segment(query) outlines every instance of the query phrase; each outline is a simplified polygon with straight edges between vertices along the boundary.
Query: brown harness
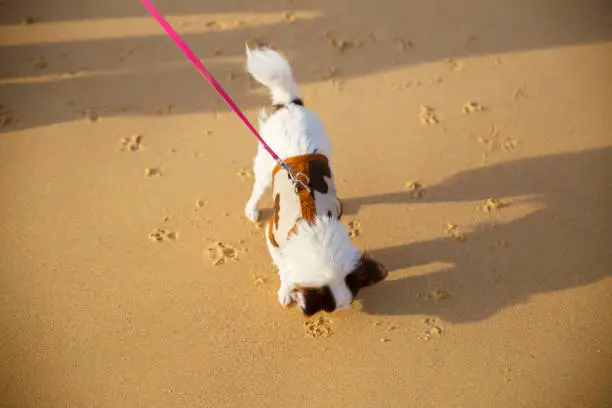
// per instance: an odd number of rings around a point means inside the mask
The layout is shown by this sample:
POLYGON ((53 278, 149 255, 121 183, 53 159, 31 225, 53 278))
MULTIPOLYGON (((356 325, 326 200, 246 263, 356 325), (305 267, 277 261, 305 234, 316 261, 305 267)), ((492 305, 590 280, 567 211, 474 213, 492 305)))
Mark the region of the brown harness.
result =
MULTIPOLYGON (((325 194, 328 188, 323 176, 331 178, 331 171, 329 167, 329 160, 325 155, 318 153, 309 154, 292 157, 285 160, 285 162, 295 174, 299 173, 304 174, 308 177, 308 189, 298 184, 296 187, 296 192, 299 198, 301 210, 301 215, 294 226, 289 231, 287 237, 288 238, 297 232, 297 222, 304 220, 312 224, 316 221, 317 213, 314 192, 318 191, 325 194)), ((274 237, 274 231, 278 228, 278 224, 280 207, 280 197, 278 194, 274 199, 274 205, 273 214, 269 222, 268 228, 268 236, 271 243, 274 247, 278 247, 278 244, 274 237)), ((335 197, 339 204, 339 212, 337 217, 338 221, 343 216, 343 206, 341 201, 335 197)), ((282 168, 279 164, 274 169, 272 175, 273 179, 282 168)), ((331 211, 329 213, 331 217, 331 211)))

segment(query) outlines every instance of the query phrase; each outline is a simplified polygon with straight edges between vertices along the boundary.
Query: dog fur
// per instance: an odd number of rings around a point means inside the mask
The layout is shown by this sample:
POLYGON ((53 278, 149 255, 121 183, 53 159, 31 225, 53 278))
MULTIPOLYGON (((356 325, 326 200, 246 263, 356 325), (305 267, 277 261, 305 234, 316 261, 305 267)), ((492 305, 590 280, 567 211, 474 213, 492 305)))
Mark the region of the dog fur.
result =
POLYGON ((328 312, 349 307, 360 289, 377 283, 388 275, 383 265, 364 254, 352 244, 345 226, 340 220, 342 210, 340 201, 335 197, 336 192, 331 175, 331 161, 332 145, 320 119, 316 114, 303 106, 290 65, 278 52, 268 48, 247 49, 247 71, 270 91, 274 112, 268 116, 263 109, 259 116, 259 129, 264 141, 284 160, 313 162, 315 156, 324 156, 326 175, 323 182, 325 189, 317 188, 313 180, 309 180, 310 196, 306 189, 296 192, 298 198, 293 197, 289 188, 281 189, 279 184, 286 183, 288 178, 275 176, 278 172, 277 164, 260 143, 254 162, 255 179, 251 196, 245 208, 245 215, 255 223, 259 217, 258 203, 265 192, 274 182, 275 194, 275 213, 270 221, 266 236, 270 254, 278 269, 281 282, 277 300, 285 307, 296 301, 305 315, 312 315, 321 310, 328 312), (282 210, 284 203, 299 202, 303 208, 307 199, 311 201, 310 205, 318 204, 315 212, 310 211, 309 216, 279 221, 294 224, 288 234, 283 229, 275 240, 274 230, 278 231, 279 217, 292 217, 282 210))

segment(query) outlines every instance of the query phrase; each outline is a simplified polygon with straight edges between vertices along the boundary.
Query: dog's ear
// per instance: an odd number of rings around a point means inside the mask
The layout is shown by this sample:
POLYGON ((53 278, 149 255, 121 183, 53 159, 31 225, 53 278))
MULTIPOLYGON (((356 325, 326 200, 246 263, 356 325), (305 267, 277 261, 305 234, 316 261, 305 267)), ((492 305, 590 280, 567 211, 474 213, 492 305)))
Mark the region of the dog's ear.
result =
POLYGON ((387 277, 388 273, 385 267, 381 263, 374 260, 367 254, 363 254, 357 267, 350 273, 346 276, 345 281, 353 296, 355 296, 361 288, 373 285, 383 280, 387 277))
POLYGON ((329 313, 333 312, 336 308, 336 303, 333 294, 328 286, 324 286, 323 288, 301 288, 297 289, 297 300, 298 304, 306 316, 311 316, 322 310, 323 310, 329 313))

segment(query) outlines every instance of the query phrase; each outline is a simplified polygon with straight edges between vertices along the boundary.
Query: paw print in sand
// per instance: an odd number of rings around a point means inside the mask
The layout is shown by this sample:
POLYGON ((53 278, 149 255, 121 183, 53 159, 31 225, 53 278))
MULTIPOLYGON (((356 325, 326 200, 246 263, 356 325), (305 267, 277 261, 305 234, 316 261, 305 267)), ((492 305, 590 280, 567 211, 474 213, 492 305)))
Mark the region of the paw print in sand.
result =
POLYGON ((425 105, 421 105, 420 110, 419 117, 423 125, 430 125, 430 126, 438 124, 440 121, 438 116, 434 108, 425 105))
POLYGON ((451 59, 447 59, 446 62, 447 67, 452 71, 460 71, 463 69, 463 65, 461 62, 451 59))
POLYGON ((495 198, 488 198, 484 204, 480 207, 479 208, 485 213, 489 215, 507 206, 507 204, 495 198))
POLYGON ((254 178, 254 174, 252 170, 248 169, 242 169, 236 173, 242 180, 253 180, 254 178))
POLYGON ((135 135, 127 137, 124 137, 121 141, 121 150, 126 151, 132 151, 132 152, 140 150, 142 146, 142 135, 138 134, 135 135))
POLYGON ((484 112, 490 110, 484 106, 479 104, 480 103, 472 102, 468 102, 463 105, 463 106, 461 110, 463 114, 469 114, 477 112, 484 112))
POLYGON ((460 231, 458 226, 455 224, 451 223, 447 223, 446 230, 446 235, 452 238, 457 241, 463 242, 466 239, 464 234, 460 231))
POLYGON ((168 240, 176 240, 177 236, 176 232, 170 231, 164 229, 158 228, 149 234, 149 239, 150 239, 155 242, 160 242, 168 240))
POLYGON ((234 248, 228 245, 221 242, 216 242, 208 248, 206 253, 208 258, 211 262, 213 266, 216 266, 232 262, 236 262, 238 259, 238 251, 234 248))
POLYGON ((150 168, 145 168, 144 173, 145 176, 147 177, 151 177, 160 176, 161 174, 161 170, 160 168, 152 167, 148 167, 150 168))
POLYGON ((421 183, 414 181, 410 181, 412 182, 408 182, 405 184, 405 188, 410 194, 411 198, 418 199, 422 198, 425 195, 426 191, 424 187, 421 183))
POLYGON ((360 234, 360 223, 357 221, 351 221, 347 223, 348 234, 349 232, 349 237, 353 238, 357 238, 360 234))
POLYGON ((333 333, 333 321, 328 318, 324 316, 320 316, 317 318, 309 319, 304 322, 303 327, 307 336, 314 338, 326 337, 330 337, 333 333))
POLYGON ((423 321, 426 326, 426 328, 422 335, 418 336, 423 340, 428 341, 435 337, 438 337, 442 335, 443 331, 440 325, 437 320, 438 319, 432 318, 427 318, 423 321))

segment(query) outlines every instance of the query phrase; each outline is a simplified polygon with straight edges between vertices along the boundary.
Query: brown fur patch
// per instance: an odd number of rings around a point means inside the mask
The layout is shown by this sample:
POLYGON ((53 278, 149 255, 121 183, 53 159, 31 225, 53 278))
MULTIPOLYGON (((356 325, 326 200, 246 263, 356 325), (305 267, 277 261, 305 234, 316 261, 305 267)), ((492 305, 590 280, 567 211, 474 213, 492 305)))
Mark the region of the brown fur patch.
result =
MULTIPOLYGON (((297 233, 298 226, 297 223, 289 230, 287 238, 288 236, 288 238, 297 233)), ((298 221, 299 223, 299 220, 298 221)))
POLYGON ((314 191, 317 191, 323 194, 325 194, 329 191, 329 187, 325 178, 326 177, 331 179, 331 170, 329 166, 328 161, 314 160, 309 162, 309 169, 308 175, 310 179, 309 187, 311 188, 311 193, 314 198, 314 191))
POLYGON ((310 192, 302 186, 298 186, 298 194, 300 202, 301 208, 302 218, 306 220, 310 223, 314 223, 316 216, 316 210, 315 201, 310 192))
POLYGON ((277 242, 274 237, 274 229, 273 220, 269 220, 271 221, 268 224, 268 238, 272 246, 277 247, 278 249, 279 246, 277 242))
POLYGON ((273 214, 273 218, 272 218, 274 223, 275 229, 278 229, 278 226, 280 214, 280 194, 276 194, 274 201, 273 214))
POLYGON ((357 267, 345 277, 345 282, 355 297, 361 288, 373 285, 383 280, 387 277, 388 273, 385 267, 380 263, 376 261, 367 254, 363 254, 357 267))
POLYGON ((304 304, 302 310, 305 315, 311 316, 322 310, 331 313, 336 309, 336 304, 335 299, 328 285, 321 288, 303 288, 297 289, 303 294, 304 304))
POLYGON ((276 194, 274 201, 273 214, 268 224, 268 238, 273 247, 279 247, 279 246, 274 237, 274 229, 278 229, 280 206, 280 194, 276 194))

